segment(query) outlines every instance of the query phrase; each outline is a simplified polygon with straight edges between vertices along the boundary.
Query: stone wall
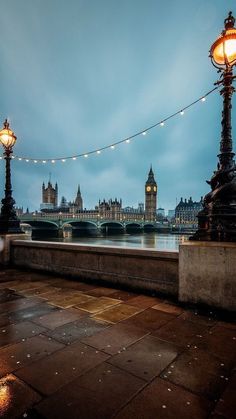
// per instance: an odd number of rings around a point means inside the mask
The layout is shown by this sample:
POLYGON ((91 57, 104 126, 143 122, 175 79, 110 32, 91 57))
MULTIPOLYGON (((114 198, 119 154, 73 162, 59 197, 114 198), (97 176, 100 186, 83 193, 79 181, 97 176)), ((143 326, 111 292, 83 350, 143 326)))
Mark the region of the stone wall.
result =
POLYGON ((178 295, 178 252, 173 252, 131 248, 73 244, 69 243, 62 243, 27 241, 16 240, 12 242, 11 257, 11 263, 15 266, 36 269, 57 274, 64 274, 87 281, 92 280, 99 280, 115 285, 117 284, 127 286, 136 289, 141 289, 176 296, 178 295))
POLYGON ((180 245, 179 256, 179 300, 183 302, 201 303, 209 306, 236 312, 236 243, 212 242, 187 242, 180 245))

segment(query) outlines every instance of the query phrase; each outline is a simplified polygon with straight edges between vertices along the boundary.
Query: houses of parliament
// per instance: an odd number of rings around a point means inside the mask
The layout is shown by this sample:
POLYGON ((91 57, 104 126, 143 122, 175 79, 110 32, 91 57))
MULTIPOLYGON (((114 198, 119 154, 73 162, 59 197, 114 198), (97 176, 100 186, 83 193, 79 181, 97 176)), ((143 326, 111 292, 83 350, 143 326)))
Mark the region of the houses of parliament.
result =
POLYGON ((138 208, 128 207, 123 208, 121 199, 110 199, 107 201, 104 199, 99 201, 95 208, 96 209, 89 210, 83 207, 83 199, 81 193, 80 187, 79 185, 74 201, 68 202, 64 196, 62 197, 59 206, 58 203, 58 187, 57 183, 53 187, 50 178, 46 187, 43 182, 42 189, 42 202, 40 206, 40 211, 46 213, 63 213, 80 214, 82 218, 88 218, 90 214, 94 218, 96 215, 102 219, 121 220, 135 220, 140 221, 145 219, 151 221, 156 221, 157 211, 157 185, 152 168, 151 166, 145 185, 145 208, 143 203, 139 203, 138 208))

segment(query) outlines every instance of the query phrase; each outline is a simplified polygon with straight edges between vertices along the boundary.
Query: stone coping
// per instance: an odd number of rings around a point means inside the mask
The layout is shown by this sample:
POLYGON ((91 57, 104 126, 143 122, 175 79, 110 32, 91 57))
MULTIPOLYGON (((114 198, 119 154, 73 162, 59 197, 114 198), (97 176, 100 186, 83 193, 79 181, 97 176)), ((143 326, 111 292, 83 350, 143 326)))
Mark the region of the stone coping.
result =
POLYGON ((20 246, 34 248, 55 249, 60 250, 64 250, 72 252, 84 252, 105 254, 116 255, 122 255, 122 253, 128 256, 145 257, 163 259, 167 259, 178 260, 179 256, 179 251, 165 251, 155 250, 151 248, 147 248, 143 249, 142 248, 126 247, 102 245, 95 245, 91 244, 87 245, 81 244, 55 242, 43 241, 21 240, 14 240, 13 246, 20 246))
POLYGON ((236 242, 229 242, 203 241, 187 241, 185 242, 180 244, 181 247, 184 246, 204 247, 218 247, 235 248, 236 246, 236 242))

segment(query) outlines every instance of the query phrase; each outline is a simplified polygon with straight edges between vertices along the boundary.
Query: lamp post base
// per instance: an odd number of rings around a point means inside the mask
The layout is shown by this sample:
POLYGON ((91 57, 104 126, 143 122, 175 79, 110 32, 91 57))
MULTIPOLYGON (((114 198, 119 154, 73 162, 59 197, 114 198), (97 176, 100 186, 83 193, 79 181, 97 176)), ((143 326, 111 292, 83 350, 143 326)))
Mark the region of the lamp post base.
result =
POLYGON ((9 219, 0 216, 0 234, 4 234, 2 235, 9 234, 22 234, 25 233, 21 230, 20 225, 20 221, 17 219, 9 219))

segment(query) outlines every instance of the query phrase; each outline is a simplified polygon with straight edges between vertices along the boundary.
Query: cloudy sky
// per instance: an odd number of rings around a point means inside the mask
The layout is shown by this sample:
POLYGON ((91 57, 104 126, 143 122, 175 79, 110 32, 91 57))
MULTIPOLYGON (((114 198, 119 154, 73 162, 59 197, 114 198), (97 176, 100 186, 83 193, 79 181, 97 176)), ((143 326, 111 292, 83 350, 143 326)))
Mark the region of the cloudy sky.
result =
MULTIPOLYGON (((54 158, 89 152, 93 149, 105 146, 139 131, 187 105, 211 89, 218 76, 208 57, 209 48, 223 28, 223 22, 230 9, 236 14, 236 0, 20 0, 0 0, 1 9, 0 20, 1 33, 0 50, 1 61, 0 68, 0 115, 2 122, 7 116, 18 139, 14 151, 16 155, 37 159, 54 158)), ((168 209, 174 208, 176 199, 192 196, 196 201, 209 190, 205 180, 210 178, 216 166, 220 134, 221 97, 217 91, 209 96, 205 103, 200 102, 182 116, 177 116, 162 127, 155 128, 145 136, 141 136, 132 142, 90 157, 44 165, 12 160, 12 180, 15 200, 18 206, 28 206, 32 210, 38 209, 41 202, 41 184, 47 181, 51 172, 52 182, 58 181, 60 198, 63 194, 68 200, 75 199, 78 184, 80 184, 85 207, 92 208, 100 198, 123 198, 123 204, 137 206, 138 202, 144 201, 144 186, 151 163, 159 186, 158 205, 168 209)), ((4 162, 0 160, 1 193, 3 197, 4 175, 4 162)), ((236 121, 236 110, 234 97, 234 121, 236 121)), ((236 134, 236 122, 233 127, 236 134)))

